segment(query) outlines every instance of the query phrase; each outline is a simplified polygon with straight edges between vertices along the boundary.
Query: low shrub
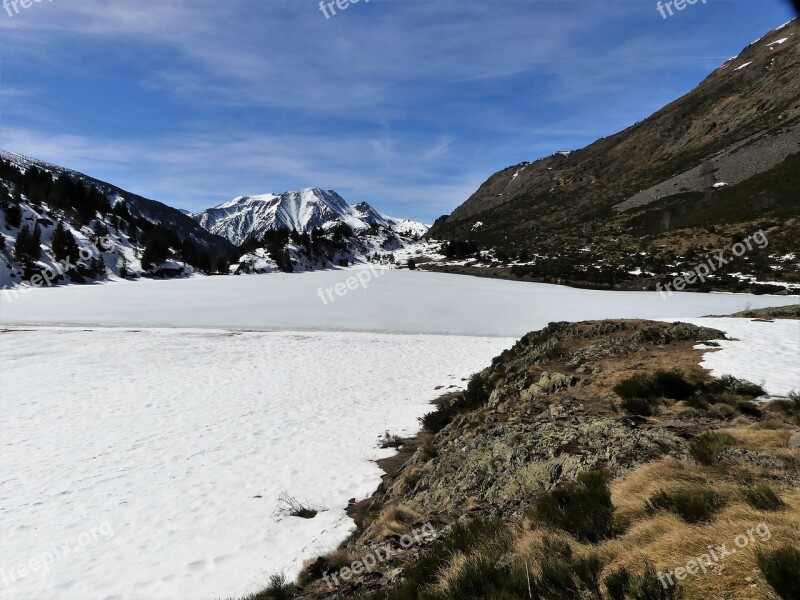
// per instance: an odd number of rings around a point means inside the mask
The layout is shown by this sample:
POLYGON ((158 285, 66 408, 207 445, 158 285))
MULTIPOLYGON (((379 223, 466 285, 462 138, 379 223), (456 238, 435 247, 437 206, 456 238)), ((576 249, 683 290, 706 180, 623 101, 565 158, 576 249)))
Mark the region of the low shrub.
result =
POLYGON ((692 442, 690 448, 690 455, 701 464, 710 465, 716 461, 720 453, 730 446, 734 444, 736 440, 730 434, 709 431, 695 438, 692 442))
POLYGON ((630 573, 626 567, 620 567, 620 568, 608 574, 604 579, 604 584, 611 600, 625 600, 630 590, 632 582, 630 573))
POLYGON ((762 417, 762 412, 753 402, 749 401, 741 401, 736 404, 736 409, 744 415, 755 418, 759 418, 762 417))
POLYGON ((687 405, 693 408, 700 410, 709 410, 709 399, 704 396, 698 395, 694 395, 686 399, 687 405))
POLYGON ((483 600, 487 598, 522 598, 526 596, 528 587, 526 574, 524 569, 517 566, 498 563, 497 556, 486 552, 479 552, 467 557, 454 576, 447 580, 447 589, 441 592, 435 591, 422 594, 421 598, 425 600, 483 600))
POLYGON ((298 518, 310 519, 315 517, 320 512, 290 495, 284 490, 280 494, 277 500, 278 506, 276 510, 276 514, 283 516, 300 517, 298 518))
MULTIPOLYGON (((479 518, 468 522, 457 522, 446 535, 439 538, 413 562, 407 565, 402 572, 402 582, 394 587, 362 596, 369 600, 444 600, 449 597, 442 592, 426 590, 430 585, 435 583, 441 571, 458 552, 468 554, 479 548, 488 556, 501 554, 509 548, 511 543, 511 535, 507 526, 499 519, 489 519, 479 518)), ((483 562, 474 564, 474 570, 485 574, 491 574, 491 566, 483 562)), ((466 582, 475 575, 469 573, 464 576, 466 582)))
POLYGON ((653 385, 656 391, 662 396, 669 399, 680 400, 684 400, 692 396, 695 390, 695 386, 687 381, 682 374, 676 371, 660 371, 656 372, 652 379, 653 385))
POLYGON ((774 550, 765 551, 760 548, 756 549, 756 561, 761 572, 767 582, 783 600, 797 600, 800 596, 800 549, 787 545, 774 550))
POLYGON ((621 403, 622 410, 631 415, 646 417, 653 416, 657 411, 657 402, 646 398, 632 397, 634 398, 625 398, 621 403))
POLYGON ((243 600, 290 600, 296 597, 296 588, 283 574, 270 576, 268 587, 262 591, 247 597, 243 600))
POLYGON ((745 396, 754 397, 763 396, 766 392, 762 386, 753 383, 746 380, 736 378, 731 375, 724 375, 709 384, 704 385, 703 388, 712 393, 728 393, 745 396))
POLYGON ((660 581, 655 567, 649 561, 645 561, 643 572, 633 576, 627 568, 622 567, 610 573, 604 580, 605 587, 611 600, 681 600, 686 597, 683 588, 677 584, 666 587, 660 581))
POLYGON ((622 405, 623 409, 630 414, 640 416, 651 416, 657 412, 658 398, 665 398, 675 400, 685 400, 693 397, 695 390, 695 386, 686 380, 681 373, 674 371, 666 371, 660 370, 651 376, 637 374, 618 383, 613 389, 623 400, 622 405))
POLYGON ((709 522, 717 511, 725 505, 724 499, 711 489, 701 488, 688 488, 671 492, 659 491, 651 497, 647 504, 648 512, 653 513, 659 510, 667 510, 679 516, 687 523, 698 523, 709 522))
POLYGON ((786 506, 774 490, 768 485, 763 483, 742 489, 742 495, 748 504, 757 510, 770 511, 780 510, 786 506))
POLYGON ((480 374, 475 374, 471 378, 465 391, 459 396, 451 401, 442 403, 436 410, 424 416, 419 419, 422 426, 434 434, 439 432, 452 422, 456 415, 468 412, 482 407, 487 401, 490 394, 489 385, 480 374))
POLYGON ((428 439, 421 447, 419 451, 422 458, 426 462, 438 456, 438 450, 434 444, 428 439))
POLYGON ((403 444, 403 438, 395 434, 392 434, 387 430, 384 434, 380 440, 380 446, 382 449, 393 448, 400 448, 403 444))
POLYGON ((638 374, 622 381, 614 387, 614 391, 622 398, 645 398, 649 399, 662 397, 677 400, 683 400, 692 396, 695 390, 695 386, 686 380, 680 372, 659 370, 651 376, 638 374))
POLYGON ((614 392, 622 398, 627 400, 636 398, 643 399, 650 399, 656 397, 655 389, 650 378, 642 374, 638 374, 623 380, 613 387, 614 392))
POLYGON ((432 433, 437 433, 446 427, 453 419, 457 412, 449 407, 441 406, 438 409, 425 415, 419 419, 420 422, 423 427, 432 433))
POLYGON ((603 471, 595 470, 581 474, 576 481, 567 483, 551 491, 541 494, 529 512, 530 517, 568 532, 581 541, 595 542, 611 537, 614 533, 614 509, 608 484, 609 475, 603 471))
POLYGON ((594 553, 584 557, 574 557, 573 552, 569 544, 553 538, 545 537, 543 552, 544 557, 540 566, 540 574, 532 579, 532 590, 534 598, 542 598, 601 597, 600 584, 600 575, 604 565, 600 558, 594 553))

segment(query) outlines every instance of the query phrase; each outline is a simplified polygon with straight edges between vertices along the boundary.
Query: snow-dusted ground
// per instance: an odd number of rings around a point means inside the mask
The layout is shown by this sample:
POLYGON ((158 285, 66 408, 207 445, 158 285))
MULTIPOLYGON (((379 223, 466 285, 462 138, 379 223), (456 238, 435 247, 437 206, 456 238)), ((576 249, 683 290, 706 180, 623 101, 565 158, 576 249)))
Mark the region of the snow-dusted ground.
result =
POLYGON ((269 574, 283 570, 292 575, 304 559, 336 547, 353 526, 344 511, 349 499, 367 497, 378 485, 382 472, 371 460, 390 455, 394 451, 378 449, 382 432, 411 433, 436 396, 435 385, 463 385, 461 379, 484 367, 514 340, 497 338, 337 333, 233 333, 214 331, 33 328, 0 333, 0 421, 4 466, 0 480, 0 599, 208 599, 241 595, 265 585, 269 574), (308 520, 273 516, 282 490, 327 510, 308 520), (58 550, 64 543, 70 545, 66 556, 58 550))
POLYGON ((724 331, 731 340, 716 340, 720 345, 719 349, 713 348, 705 352, 701 365, 710 370, 712 375, 717 377, 728 374, 757 383, 763 382, 765 390, 772 395, 785 395, 793 390, 800 392, 800 321, 777 319, 773 322, 768 322, 739 318, 707 318, 705 319, 684 319, 684 321, 724 331))
POLYGON ((323 302, 325 291, 342 285, 359 270, 345 269, 321 272, 223 277, 202 277, 179 280, 118 282, 95 286, 70 286, 54 289, 37 289, 14 298, 11 292, 0 293, 0 324, 34 324, 98 326, 211 328, 246 330, 326 330, 497 336, 519 336, 552 322, 607 318, 681 318, 726 314, 745 309, 800 303, 800 297, 678 293, 662 298, 658 292, 617 292, 582 290, 560 286, 414 271, 397 270, 375 277, 327 303, 323 302))

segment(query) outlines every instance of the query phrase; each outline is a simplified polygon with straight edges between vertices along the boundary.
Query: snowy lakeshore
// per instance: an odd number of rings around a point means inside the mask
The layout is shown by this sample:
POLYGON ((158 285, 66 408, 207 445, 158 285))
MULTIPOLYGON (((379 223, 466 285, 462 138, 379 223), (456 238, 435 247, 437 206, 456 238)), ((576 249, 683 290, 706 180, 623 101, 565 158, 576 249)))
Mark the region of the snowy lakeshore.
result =
POLYGON ((0 358, 3 394, 1 422, 4 461, 0 542, 3 548, 0 598, 124 598, 129 599, 213 598, 243 595, 265 586, 273 572, 295 573, 304 560, 337 546, 354 527, 345 512, 349 499, 370 496, 383 474, 373 461, 395 452, 378 446, 381 433, 408 435, 418 430, 418 418, 430 410, 429 402, 442 393, 433 387, 463 386, 462 378, 483 367, 514 340, 500 338, 334 333, 232 333, 207 331, 36 329, 3 332, 0 358), (310 520, 276 515, 278 496, 284 491, 321 511, 310 520), (72 550, 34 571, 29 564, 51 552, 53 544, 69 544, 72 550), (107 533, 80 547, 78 541, 101 526, 107 533))
POLYGON ((658 294, 596 291, 449 275, 391 272, 324 305, 316 292, 344 280, 352 272, 332 271, 303 274, 155 281, 37 290, 13 302, 0 302, 1 428, 6 467, 2 475, 0 598, 107 599, 228 598, 256 591, 277 571, 293 577, 304 560, 336 547, 354 527, 344 510, 350 500, 368 497, 378 485, 382 472, 373 461, 393 453, 380 447, 381 434, 411 435, 437 395, 464 386, 467 378, 525 333, 553 322, 625 317, 682 319, 725 331, 734 339, 705 354, 703 364, 716 375, 726 372, 760 381, 775 395, 800 387, 800 371, 791 361, 800 343, 800 321, 765 322, 697 317, 798 302, 793 298, 723 294, 676 294, 665 301, 658 294), (283 491, 321 511, 312 519, 289 518, 276 512, 283 491))

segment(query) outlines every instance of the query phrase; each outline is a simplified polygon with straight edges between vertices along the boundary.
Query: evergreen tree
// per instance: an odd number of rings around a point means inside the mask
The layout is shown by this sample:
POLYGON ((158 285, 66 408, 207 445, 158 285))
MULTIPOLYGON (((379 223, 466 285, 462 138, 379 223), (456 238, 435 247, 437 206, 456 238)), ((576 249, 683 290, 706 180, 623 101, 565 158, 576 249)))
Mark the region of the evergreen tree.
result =
POLYGON ((28 226, 24 224, 18 235, 15 244, 14 252, 16 260, 25 266, 30 266, 40 258, 40 230, 38 235, 36 235, 37 226, 35 231, 32 234, 28 226))
POLYGON ((31 249, 35 253, 37 261, 40 255, 41 237, 41 230, 37 221, 32 234, 32 245, 31 249))
POLYGON ((168 259, 170 250, 168 233, 163 226, 159 225, 148 231, 144 236, 144 250, 142 254, 141 264, 144 269, 148 270, 155 266, 159 266, 168 259))
POLYGON ((11 203, 5 211, 6 217, 6 221, 8 225, 15 228, 19 228, 21 223, 22 213, 20 208, 17 203, 11 203))
POLYGON ((228 274, 229 270, 229 263, 223 258, 218 258, 216 264, 216 272, 220 274, 228 274))
POLYGON ((91 277, 95 279, 105 278, 106 274, 106 265, 104 259, 101 257, 92 257, 90 264, 90 269, 91 277))
POLYGON ((77 260, 79 252, 78 244, 71 232, 64 228, 63 222, 59 221, 53 233, 52 240, 52 251, 54 256, 57 261, 62 261, 69 258, 77 260))
POLYGON ((124 253, 120 253, 120 258, 118 263, 119 269, 119 274, 123 279, 127 278, 128 274, 128 261, 124 253))

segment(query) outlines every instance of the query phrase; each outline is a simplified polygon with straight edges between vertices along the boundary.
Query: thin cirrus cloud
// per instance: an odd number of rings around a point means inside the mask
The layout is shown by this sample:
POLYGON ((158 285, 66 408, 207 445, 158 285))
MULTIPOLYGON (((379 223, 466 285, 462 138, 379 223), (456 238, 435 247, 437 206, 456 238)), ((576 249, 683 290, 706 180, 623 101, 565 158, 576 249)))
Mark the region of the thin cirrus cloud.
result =
POLYGON ((196 210, 242 194, 315 186, 335 188, 350 201, 369 200, 386 212, 429 220, 459 205, 492 171, 559 150, 576 148, 633 123, 692 87, 710 70, 766 30, 791 17, 781 0, 745 0, 720 6, 693 6, 693 11, 665 23, 649 3, 582 0, 501 0, 489 2, 404 2, 381 0, 356 4, 327 21, 312 0, 169 0, 85 0, 36 4, 11 18, 0 18, 3 86, 0 95, 0 146, 77 169, 171 204, 196 210))

